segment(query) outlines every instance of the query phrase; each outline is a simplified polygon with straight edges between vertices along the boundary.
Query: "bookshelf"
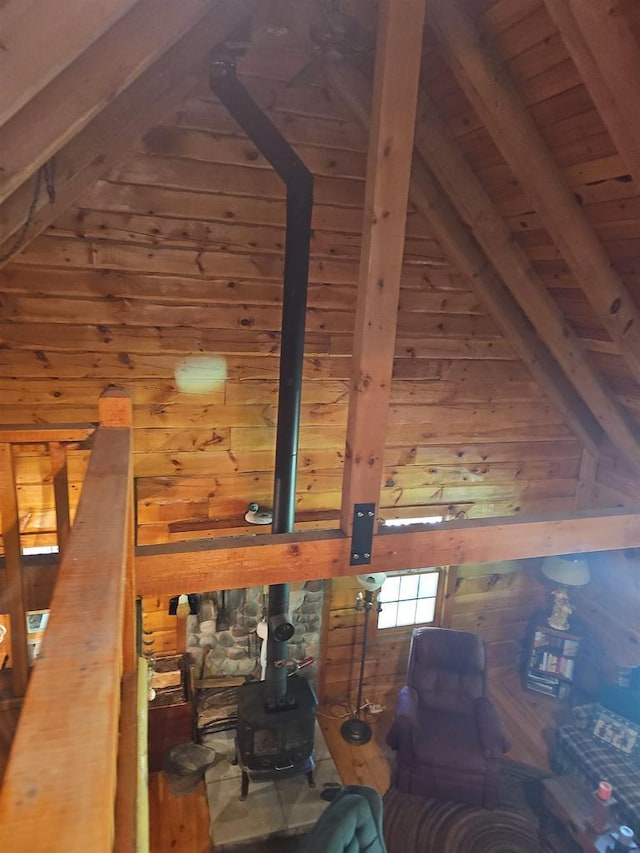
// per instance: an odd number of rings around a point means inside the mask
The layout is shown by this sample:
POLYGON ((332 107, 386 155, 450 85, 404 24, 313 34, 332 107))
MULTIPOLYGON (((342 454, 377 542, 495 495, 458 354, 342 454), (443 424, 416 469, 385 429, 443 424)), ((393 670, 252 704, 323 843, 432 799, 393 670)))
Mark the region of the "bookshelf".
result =
POLYGON ((527 689, 559 699, 568 698, 575 675, 576 663, 582 638, 574 633, 553 629, 545 624, 536 624, 532 629, 529 653, 525 675, 525 685, 527 689))

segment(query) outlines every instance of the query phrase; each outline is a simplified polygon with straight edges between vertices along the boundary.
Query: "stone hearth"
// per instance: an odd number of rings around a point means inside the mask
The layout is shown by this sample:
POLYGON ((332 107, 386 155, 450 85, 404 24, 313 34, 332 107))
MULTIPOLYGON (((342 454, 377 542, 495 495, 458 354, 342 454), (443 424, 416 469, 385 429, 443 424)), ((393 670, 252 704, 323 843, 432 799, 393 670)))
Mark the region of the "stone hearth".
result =
POLYGON ((307 832, 315 823, 328 804, 321 796, 324 783, 341 781, 320 729, 316 723, 315 742, 316 769, 315 774, 316 788, 309 788, 304 775, 275 782, 251 783, 247 800, 240 803, 240 768, 231 764, 234 751, 234 731, 223 731, 204 736, 203 744, 216 750, 216 762, 207 772, 205 777, 211 822, 210 836, 213 852, 222 853, 232 845, 259 841, 268 837, 296 835, 307 832))

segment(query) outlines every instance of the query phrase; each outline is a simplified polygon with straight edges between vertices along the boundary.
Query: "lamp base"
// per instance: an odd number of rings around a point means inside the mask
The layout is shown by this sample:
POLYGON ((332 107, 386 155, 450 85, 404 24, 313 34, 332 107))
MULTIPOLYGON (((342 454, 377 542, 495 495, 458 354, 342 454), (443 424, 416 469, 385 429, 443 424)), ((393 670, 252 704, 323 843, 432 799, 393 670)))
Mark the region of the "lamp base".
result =
POLYGON ((341 725, 341 734, 344 740, 355 745, 363 745, 367 743, 371 740, 372 732, 370 726, 362 720, 357 718, 349 718, 341 725))
POLYGON ((556 630, 563 631, 568 631, 570 626, 568 619, 573 612, 573 608, 569 602, 566 590, 562 589, 557 589, 552 594, 554 600, 552 612, 547 620, 550 627, 556 630))

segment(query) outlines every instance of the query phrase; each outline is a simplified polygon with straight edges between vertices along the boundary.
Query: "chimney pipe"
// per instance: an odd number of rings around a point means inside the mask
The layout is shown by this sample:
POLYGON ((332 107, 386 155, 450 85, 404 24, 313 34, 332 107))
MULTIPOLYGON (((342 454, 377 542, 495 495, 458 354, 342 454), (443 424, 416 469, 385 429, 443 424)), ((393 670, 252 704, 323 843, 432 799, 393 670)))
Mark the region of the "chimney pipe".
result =
MULTIPOLYGON (((272 532, 288 533, 294 530, 298 440, 303 364, 305 324, 313 198, 313 176, 278 130, 246 91, 237 77, 234 64, 228 61, 213 60, 210 69, 211 88, 286 185, 286 222, 282 319, 272 532)), ((268 697, 276 700, 283 699, 287 691, 287 674, 285 665, 276 666, 276 662, 284 662, 287 656, 286 642, 277 640, 270 630, 268 641, 266 685, 268 697)), ((287 614, 289 609, 289 584, 278 584, 269 586, 269 620, 287 614)))

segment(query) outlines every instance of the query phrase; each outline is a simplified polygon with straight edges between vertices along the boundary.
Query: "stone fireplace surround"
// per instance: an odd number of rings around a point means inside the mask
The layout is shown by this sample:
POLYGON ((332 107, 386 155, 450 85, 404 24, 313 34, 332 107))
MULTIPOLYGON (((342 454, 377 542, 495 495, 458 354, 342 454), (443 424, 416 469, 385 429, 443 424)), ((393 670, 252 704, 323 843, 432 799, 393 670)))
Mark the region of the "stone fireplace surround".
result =
MULTIPOLYGON (((225 595, 229 627, 225 630, 216 631, 216 618, 223 599, 219 591, 202 594, 198 615, 188 617, 187 630, 187 649, 201 678, 232 677, 240 676, 260 678, 260 642, 256 634, 257 623, 266 611, 268 587, 227 590, 225 595)), ((288 657, 294 661, 300 661, 309 656, 314 658, 314 663, 304 669, 303 673, 312 683, 317 684, 323 601, 323 582, 308 581, 291 584, 290 601, 290 616, 296 631, 288 644, 288 657)))

